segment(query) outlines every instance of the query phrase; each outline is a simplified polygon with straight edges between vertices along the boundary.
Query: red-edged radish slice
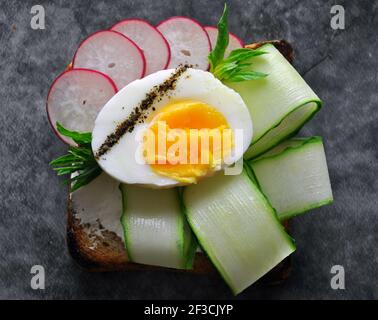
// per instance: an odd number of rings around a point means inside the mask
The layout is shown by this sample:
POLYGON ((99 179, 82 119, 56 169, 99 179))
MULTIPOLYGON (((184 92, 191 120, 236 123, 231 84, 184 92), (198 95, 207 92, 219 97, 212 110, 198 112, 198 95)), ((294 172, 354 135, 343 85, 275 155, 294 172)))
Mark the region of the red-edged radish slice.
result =
POLYGON ((97 71, 85 69, 74 69, 65 71, 56 78, 50 88, 47 99, 47 112, 50 123, 57 135, 67 144, 76 145, 71 139, 60 135, 56 129, 56 121, 60 122, 67 129, 84 132, 91 132, 94 126, 94 123, 98 113, 106 103, 117 91, 115 84, 108 76, 97 71))
POLYGON ((116 31, 126 36, 136 43, 143 51, 146 61, 146 69, 145 76, 160 70, 166 69, 170 60, 170 48, 168 42, 160 32, 156 28, 146 21, 141 19, 127 19, 118 23, 111 28, 111 30, 116 31))
MULTIPOLYGON (((227 48, 225 53, 225 57, 227 57, 232 50, 241 48, 245 47, 243 41, 233 34, 229 32, 229 44, 227 48)), ((208 34, 211 43, 211 47, 214 48, 215 46, 218 34, 218 31, 217 27, 209 26, 204 27, 204 28, 208 34)))
POLYGON ((195 20, 185 17, 172 17, 158 24, 157 28, 167 40, 171 49, 171 60, 167 68, 174 68, 181 64, 188 64, 196 68, 204 70, 208 70, 209 66, 208 59, 208 55, 210 52, 210 40, 204 28, 195 20))
POLYGON ((73 68, 85 68, 99 71, 111 77, 119 89, 120 89, 132 81, 143 77, 145 73, 146 61, 143 53, 139 47, 131 40, 125 36, 115 31, 111 31, 107 30, 94 33, 82 42, 76 52, 73 61, 73 68))

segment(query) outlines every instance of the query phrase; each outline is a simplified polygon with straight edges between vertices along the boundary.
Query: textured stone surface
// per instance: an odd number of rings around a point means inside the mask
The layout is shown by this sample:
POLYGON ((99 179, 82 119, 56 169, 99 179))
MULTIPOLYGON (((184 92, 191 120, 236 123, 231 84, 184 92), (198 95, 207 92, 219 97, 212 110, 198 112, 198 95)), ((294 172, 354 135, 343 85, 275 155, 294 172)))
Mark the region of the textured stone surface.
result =
MULTIPOLYGON (((102 1, 38 1, 46 10, 46 30, 33 31, 30 27, 30 8, 36 1, 8 1, 0 0, 0 7, 0 156, 0 298, 30 298, 34 299, 65 298, 125 298, 130 299, 153 298, 232 298, 231 293, 220 278, 165 272, 150 272, 91 274, 79 270, 67 254, 65 241, 66 207, 66 195, 60 181, 48 166, 49 160, 63 153, 66 148, 53 134, 48 124, 45 111, 45 99, 51 82, 70 60, 80 41, 92 32, 109 27, 122 18, 135 17, 145 18, 154 23, 173 15, 190 15, 204 24, 215 24, 222 9, 223 1, 124 0, 102 1), (42 264, 46 270, 46 290, 34 292, 30 287, 30 267, 35 264, 42 264)), ((251 287, 237 297, 241 299, 311 299, 378 298, 378 208, 378 149, 376 140, 378 133, 377 51, 378 1, 339 1, 346 9, 346 30, 333 31, 330 26, 330 9, 334 1, 273 1, 242 0, 229 2, 231 8, 230 21, 231 30, 247 42, 280 37, 291 42, 296 50, 295 66, 324 101, 324 108, 302 131, 303 135, 317 134, 324 137, 335 201, 334 205, 321 208, 293 220, 293 235, 299 247, 293 257, 293 271, 289 280, 283 285, 275 287, 251 287), (346 290, 333 291, 330 286, 330 267, 335 264, 344 265, 346 273, 346 290)))

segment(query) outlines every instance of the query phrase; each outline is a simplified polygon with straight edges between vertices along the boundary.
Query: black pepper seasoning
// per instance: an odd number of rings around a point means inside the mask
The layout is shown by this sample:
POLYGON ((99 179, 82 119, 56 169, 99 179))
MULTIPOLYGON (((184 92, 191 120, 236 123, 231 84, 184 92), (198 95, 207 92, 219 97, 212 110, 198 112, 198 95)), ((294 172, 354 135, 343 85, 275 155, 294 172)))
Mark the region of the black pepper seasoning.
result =
POLYGON ((183 66, 179 66, 175 71, 169 78, 159 85, 154 86, 150 92, 146 94, 146 96, 140 103, 131 113, 127 119, 126 119, 117 126, 115 132, 108 135, 104 142, 97 151, 95 156, 97 159, 109 151, 120 139, 127 132, 131 133, 134 129, 135 124, 139 123, 143 123, 143 120, 147 118, 147 113, 150 108, 155 112, 155 107, 153 107, 154 102, 159 101, 167 94, 171 91, 175 89, 178 78, 189 68, 188 64, 183 66))

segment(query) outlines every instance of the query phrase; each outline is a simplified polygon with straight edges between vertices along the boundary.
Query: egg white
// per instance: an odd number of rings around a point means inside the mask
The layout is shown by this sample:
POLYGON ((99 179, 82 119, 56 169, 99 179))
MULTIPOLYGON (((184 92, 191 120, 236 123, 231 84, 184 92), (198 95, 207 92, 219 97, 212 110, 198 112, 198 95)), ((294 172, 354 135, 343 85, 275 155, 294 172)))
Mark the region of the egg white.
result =
MULTIPOLYGON (((232 157, 236 160, 241 158, 251 142, 253 130, 252 121, 247 107, 238 93, 223 84, 210 73, 205 71, 188 68, 179 78, 176 83, 175 89, 171 91, 159 101, 154 102, 155 111, 150 111, 151 116, 155 114, 171 100, 192 100, 204 102, 213 107, 225 117, 231 129, 242 129, 243 148, 232 157)), ((137 159, 142 157, 138 152, 142 140, 140 132, 148 126, 147 122, 140 124, 136 124, 133 131, 125 133, 114 146, 98 159, 99 166, 111 176, 123 183, 138 184, 157 188, 178 186, 183 184, 175 180, 156 174, 148 164, 141 164, 137 159)), ((106 139, 108 135, 114 132, 119 124, 126 119, 152 89, 166 80, 174 73, 175 69, 169 69, 156 72, 142 79, 131 82, 110 99, 97 116, 92 134, 92 149, 95 154, 106 139)))

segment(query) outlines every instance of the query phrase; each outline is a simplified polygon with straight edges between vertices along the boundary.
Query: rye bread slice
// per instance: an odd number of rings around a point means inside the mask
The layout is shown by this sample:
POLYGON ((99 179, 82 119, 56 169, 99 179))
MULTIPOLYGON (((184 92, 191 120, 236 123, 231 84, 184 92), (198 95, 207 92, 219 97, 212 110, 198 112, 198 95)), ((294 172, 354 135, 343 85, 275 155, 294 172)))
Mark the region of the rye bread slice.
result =
MULTIPOLYGON (((134 263, 129 261, 123 241, 116 233, 93 226, 89 228, 83 224, 74 212, 71 198, 69 196, 67 210, 67 244, 69 252, 72 257, 77 264, 86 271, 93 272, 126 271, 149 270, 160 270, 164 269, 179 272, 190 272, 196 274, 202 274, 217 275, 217 272, 210 261, 203 252, 197 252, 196 255, 193 269, 188 271, 143 265, 134 263)), ((262 278, 259 283, 271 285, 280 283, 286 279, 289 275, 291 270, 291 258, 289 256, 262 278)), ((245 46, 248 48, 256 49, 267 43, 273 44, 285 57, 291 64, 293 60, 293 49, 291 45, 284 40, 273 40, 254 43, 245 46)), ((285 228, 289 228, 288 222, 284 222, 285 228)))

